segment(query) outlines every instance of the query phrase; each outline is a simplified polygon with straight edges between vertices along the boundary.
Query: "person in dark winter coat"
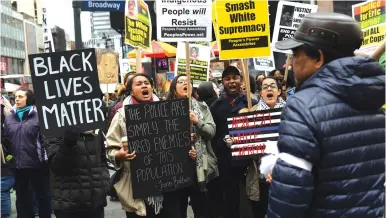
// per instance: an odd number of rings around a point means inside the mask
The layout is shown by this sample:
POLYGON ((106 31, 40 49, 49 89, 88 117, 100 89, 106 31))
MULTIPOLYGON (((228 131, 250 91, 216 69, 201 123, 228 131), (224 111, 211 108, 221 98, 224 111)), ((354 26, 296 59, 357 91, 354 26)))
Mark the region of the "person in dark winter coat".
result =
POLYGON ((53 175, 53 185, 52 189, 53 195, 52 206, 57 218, 82 218, 91 217, 100 218, 104 217, 104 208, 107 204, 106 198, 109 187, 109 174, 107 166, 107 160, 102 131, 98 130, 79 133, 75 129, 66 131, 63 137, 51 139, 46 141, 50 168, 53 175))
POLYGON ((219 96, 220 92, 220 91, 216 84, 212 82, 208 81, 210 82, 204 82, 200 84, 197 90, 198 97, 198 101, 204 102, 206 103, 209 108, 215 100, 216 101, 219 96))
POLYGON ((10 112, 5 104, 3 100, 4 100, 2 96, 0 96, 1 128, 1 149, 2 154, 1 173, 1 218, 11 218, 11 200, 10 191, 14 184, 14 173, 13 173, 15 166, 15 162, 13 157, 11 151, 12 144, 10 139, 4 135, 4 130, 4 126, 3 126, 5 118, 8 114, 10 112))
POLYGON ((51 205, 50 188, 49 171, 47 161, 47 156, 44 144, 40 132, 38 115, 34 103, 34 97, 32 91, 25 88, 21 88, 16 91, 16 108, 11 111, 11 114, 6 117, 4 123, 4 136, 10 139, 12 144, 12 155, 16 162, 15 176, 16 196, 16 205, 18 218, 27 218, 34 217, 33 200, 33 193, 35 193, 39 208, 39 217, 44 218, 51 218, 51 205), (34 192, 31 192, 30 186, 32 186, 34 192))
MULTIPOLYGON (((233 218, 240 217, 239 205, 240 203, 240 191, 239 184, 242 179, 245 179, 244 174, 247 166, 249 162, 240 163, 233 163, 231 156, 231 149, 227 147, 226 143, 224 141, 225 136, 229 134, 227 122, 228 117, 238 114, 241 109, 247 108, 247 99, 246 95, 241 94, 242 77, 238 69, 234 66, 230 66, 225 69, 222 75, 225 93, 212 104, 210 108, 216 127, 216 133, 212 141, 212 145, 218 160, 218 166, 220 173, 220 184, 216 185, 221 199, 212 199, 212 202, 217 202, 217 205, 213 206, 219 208, 222 214, 217 214, 216 218, 222 216, 226 218, 233 218), (225 198, 225 205, 221 205, 223 193, 225 198)), ((258 101, 252 100, 252 105, 256 105, 258 101)))
POLYGON ((375 60, 367 57, 353 57, 354 50, 360 47, 363 37, 358 23, 348 16, 334 13, 311 13, 304 18, 295 34, 294 38, 276 43, 276 48, 282 50, 293 49, 293 69, 297 83, 296 93, 290 98, 282 112, 278 145, 280 153, 272 172, 272 180, 269 196, 268 218, 338 218, 342 217, 363 218, 383 217, 385 202, 385 194, 383 185, 385 181, 385 116, 381 109, 385 99, 385 72, 375 60))

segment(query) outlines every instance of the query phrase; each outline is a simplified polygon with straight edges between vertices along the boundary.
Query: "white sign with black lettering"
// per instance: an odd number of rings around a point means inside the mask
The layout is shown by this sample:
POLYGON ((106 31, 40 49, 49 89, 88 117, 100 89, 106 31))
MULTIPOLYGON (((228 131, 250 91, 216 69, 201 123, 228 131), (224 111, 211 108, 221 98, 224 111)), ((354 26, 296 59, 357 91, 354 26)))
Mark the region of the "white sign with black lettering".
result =
POLYGON ((191 1, 171 0, 156 0, 157 22, 157 36, 159 41, 171 42, 186 41, 194 42, 197 41, 211 41, 212 37, 212 0, 195 0, 191 1))
POLYGON ((47 22, 47 10, 46 8, 42 8, 42 12, 43 24, 42 23, 43 31, 43 35, 44 49, 44 53, 46 53, 55 52, 55 48, 53 43, 53 39, 51 29, 48 27, 47 22))
POLYGON ((99 85, 95 51, 94 49, 86 49, 84 50, 76 50, 72 51, 48 53, 29 55, 29 62, 35 95, 35 101, 38 112, 40 125, 40 129, 44 136, 48 138, 62 136, 65 130, 74 127, 80 132, 97 129, 104 127, 105 116, 102 107, 103 103, 101 99, 102 95, 99 85))
POLYGON ((318 8, 318 5, 315 5, 299 3, 283 1, 279 1, 276 14, 275 25, 272 39, 272 43, 271 43, 273 51, 277 52, 286 53, 291 53, 290 49, 287 51, 277 50, 274 46, 276 42, 286 40, 294 37, 295 32, 298 28, 302 19, 307 15, 311 13, 317 12, 318 8))
POLYGON ((271 49, 271 56, 267 57, 265 57, 253 58, 254 68, 255 70, 264 71, 271 71, 275 69, 275 63, 273 53, 271 49))

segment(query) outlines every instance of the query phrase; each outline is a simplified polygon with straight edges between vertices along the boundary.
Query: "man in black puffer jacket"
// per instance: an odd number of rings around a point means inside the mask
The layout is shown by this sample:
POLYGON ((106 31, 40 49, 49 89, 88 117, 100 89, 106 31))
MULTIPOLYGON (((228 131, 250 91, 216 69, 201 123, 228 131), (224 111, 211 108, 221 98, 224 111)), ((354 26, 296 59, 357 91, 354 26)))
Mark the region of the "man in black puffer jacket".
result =
POLYGON ((269 205, 267 218, 339 218, 343 217, 356 218, 369 218, 382 217, 385 203, 384 183, 385 179, 385 117, 381 109, 385 99, 385 72, 375 60, 365 57, 354 57, 353 52, 360 47, 363 37, 359 25, 349 16, 333 13, 315 13, 305 16, 293 38, 276 43, 276 48, 282 50, 293 49, 293 69, 297 83, 297 92, 288 101, 283 111, 280 125, 278 146, 280 154, 272 173, 273 180, 270 189, 269 205))
POLYGON ((52 205, 56 218, 100 218, 104 217, 104 208, 107 204, 106 197, 109 190, 109 174, 107 166, 107 161, 103 138, 102 131, 91 131, 83 133, 78 133, 74 130, 70 131, 66 131, 63 137, 49 140, 47 140, 49 164, 53 175, 53 187, 52 185, 53 199, 52 205))

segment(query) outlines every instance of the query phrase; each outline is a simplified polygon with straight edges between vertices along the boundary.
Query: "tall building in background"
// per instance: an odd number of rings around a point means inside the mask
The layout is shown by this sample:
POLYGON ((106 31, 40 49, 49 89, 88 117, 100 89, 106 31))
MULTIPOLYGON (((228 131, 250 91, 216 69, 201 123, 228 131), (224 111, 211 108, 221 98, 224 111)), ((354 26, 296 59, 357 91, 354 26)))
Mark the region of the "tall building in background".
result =
POLYGON ((41 25, 42 23, 42 15, 41 0, 12 0, 12 5, 14 9, 25 16, 25 19, 31 22, 36 23, 41 25))
POLYGON ((111 29, 110 20, 110 13, 108 12, 92 12, 90 13, 91 27, 91 32, 92 38, 102 38, 103 36, 114 37, 114 36, 119 35, 112 27, 111 29))
POLYGON ((55 50, 56 52, 61 51, 66 51, 66 35, 64 29, 61 28, 57 26, 53 26, 55 27, 51 29, 53 39, 55 50))
POLYGON ((0 61, 1 73, 2 75, 17 74, 24 74, 24 64, 26 56, 25 37, 24 27, 23 22, 23 15, 12 10, 12 6, 10 1, 0 1, 1 3, 0 9, 1 17, 1 47, 0 54, 1 58, 0 61))

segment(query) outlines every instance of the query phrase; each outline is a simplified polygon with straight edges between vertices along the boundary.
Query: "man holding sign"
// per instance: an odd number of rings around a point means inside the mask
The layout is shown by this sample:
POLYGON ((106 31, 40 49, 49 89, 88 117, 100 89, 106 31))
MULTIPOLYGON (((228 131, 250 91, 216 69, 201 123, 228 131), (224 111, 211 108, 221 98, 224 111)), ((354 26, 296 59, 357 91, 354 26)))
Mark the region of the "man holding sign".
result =
POLYGON ((269 198, 268 218, 291 218, 326 217, 330 218, 347 217, 358 217, 365 218, 382 217, 385 203, 384 183, 385 179, 385 116, 381 109, 385 99, 385 72, 375 60, 367 57, 354 57, 354 51, 360 47, 363 37, 361 30, 357 22, 345 15, 333 13, 311 13, 303 19, 293 38, 276 43, 276 49, 293 50, 293 69, 297 83, 297 92, 286 105, 281 116, 280 137, 278 141, 279 157, 273 170, 269 198))

